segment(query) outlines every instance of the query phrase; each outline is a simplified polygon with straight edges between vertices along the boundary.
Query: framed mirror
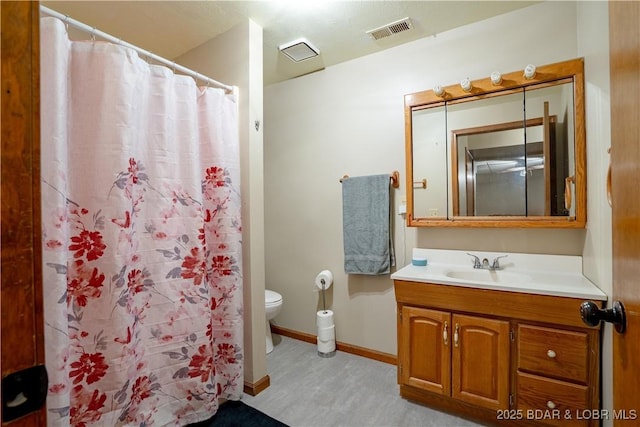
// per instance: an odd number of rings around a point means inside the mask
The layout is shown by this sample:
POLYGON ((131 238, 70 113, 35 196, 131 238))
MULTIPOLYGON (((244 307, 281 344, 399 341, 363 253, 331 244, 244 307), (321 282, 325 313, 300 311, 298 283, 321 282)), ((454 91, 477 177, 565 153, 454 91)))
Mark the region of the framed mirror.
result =
POLYGON ((405 95, 405 119, 407 170, 407 222, 409 226, 524 227, 556 227, 579 228, 586 225, 586 151, 584 125, 584 91, 582 59, 539 67, 529 80, 521 70, 505 75, 498 85, 487 79, 471 82, 471 89, 466 91, 458 85, 447 86, 438 96, 433 90, 405 95))

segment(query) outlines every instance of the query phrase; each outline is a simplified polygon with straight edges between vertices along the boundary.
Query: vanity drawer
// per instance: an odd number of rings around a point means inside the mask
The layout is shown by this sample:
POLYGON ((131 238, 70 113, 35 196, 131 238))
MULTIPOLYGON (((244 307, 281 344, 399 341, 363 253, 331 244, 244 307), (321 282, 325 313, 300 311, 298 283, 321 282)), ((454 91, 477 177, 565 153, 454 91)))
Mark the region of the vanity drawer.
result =
POLYGON ((584 410, 590 409, 588 404, 589 400, 589 390, 587 386, 579 385, 549 378, 518 372, 516 389, 517 403, 517 409, 522 410, 528 419, 534 419, 545 424, 563 426, 589 426, 589 421, 582 415, 584 410))
POLYGON ((521 370, 587 384, 589 363, 588 351, 589 347, 587 333, 570 331, 523 324, 518 324, 518 331, 517 368, 521 370))

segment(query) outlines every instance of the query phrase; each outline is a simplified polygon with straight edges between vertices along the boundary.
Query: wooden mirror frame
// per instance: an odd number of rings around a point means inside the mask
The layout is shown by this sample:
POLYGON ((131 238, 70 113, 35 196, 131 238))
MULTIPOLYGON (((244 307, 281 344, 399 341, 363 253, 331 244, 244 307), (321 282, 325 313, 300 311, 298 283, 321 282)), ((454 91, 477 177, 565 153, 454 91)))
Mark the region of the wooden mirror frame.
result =
MULTIPOLYGON (((530 79, 524 78, 524 69, 503 75, 501 83, 495 86, 489 78, 471 81, 472 89, 466 92, 457 84, 444 87, 444 92, 440 97, 430 90, 404 95, 406 173, 407 225, 415 227, 475 227, 510 228, 584 228, 586 224, 586 142, 584 92, 584 58, 571 60, 538 67, 534 77, 530 79), (412 123, 412 112, 451 101, 470 101, 484 98, 489 95, 494 96, 498 92, 509 92, 516 89, 558 81, 572 78, 573 84, 574 105, 575 169, 573 179, 575 187, 575 216, 459 216, 447 218, 414 217, 414 193, 412 123)), ((452 147, 448 140, 448 150, 452 147)))

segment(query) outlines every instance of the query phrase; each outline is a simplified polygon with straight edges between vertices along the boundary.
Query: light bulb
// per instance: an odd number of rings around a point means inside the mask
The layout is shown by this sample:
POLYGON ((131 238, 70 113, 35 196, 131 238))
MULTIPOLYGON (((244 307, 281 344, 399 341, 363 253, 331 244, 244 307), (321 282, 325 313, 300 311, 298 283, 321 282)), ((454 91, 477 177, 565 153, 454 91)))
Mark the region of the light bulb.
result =
POLYGON ((493 85, 498 85, 502 82, 502 78, 501 73, 495 71, 491 73, 490 78, 493 85))
POLYGON ((531 64, 529 64, 525 67, 524 72, 524 77, 527 79, 532 79, 535 77, 536 73, 536 69, 535 65, 531 64))
POLYGON ((441 85, 435 85, 433 89, 435 95, 439 97, 441 97, 443 96, 445 92, 441 85))
POLYGON ((462 86, 463 91, 468 92, 470 92, 472 88, 472 85, 469 78, 467 77, 460 82, 461 88, 462 86))

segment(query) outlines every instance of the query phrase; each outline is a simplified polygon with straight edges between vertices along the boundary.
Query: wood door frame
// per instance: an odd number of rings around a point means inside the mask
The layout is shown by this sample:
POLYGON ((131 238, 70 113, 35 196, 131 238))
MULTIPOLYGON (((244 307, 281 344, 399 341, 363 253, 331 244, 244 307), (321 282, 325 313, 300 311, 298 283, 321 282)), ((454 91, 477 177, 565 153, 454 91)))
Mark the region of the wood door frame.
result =
MULTIPOLYGON (((42 287, 41 254, 40 173, 40 109, 39 96, 40 82, 39 21, 39 2, 1 1, 2 34, 2 90, 1 101, 2 105, 1 192, 1 289, 1 364, 2 376, 36 365, 44 364, 44 329, 42 287)), ((46 410, 44 406, 37 411, 3 425, 22 426, 38 426, 46 424, 46 410)))
POLYGON ((611 137, 611 178, 613 282, 612 302, 618 300, 624 303, 627 316, 627 329, 624 334, 613 332, 613 411, 635 411, 635 419, 625 419, 614 414, 614 426, 636 426, 640 417, 640 329, 640 228, 640 199, 637 195, 637 187, 640 176, 640 147, 637 139, 640 129, 640 83, 638 77, 640 70, 640 60, 637 53, 640 49, 640 31, 637 24, 640 19, 640 3, 609 1, 609 10, 611 137))

